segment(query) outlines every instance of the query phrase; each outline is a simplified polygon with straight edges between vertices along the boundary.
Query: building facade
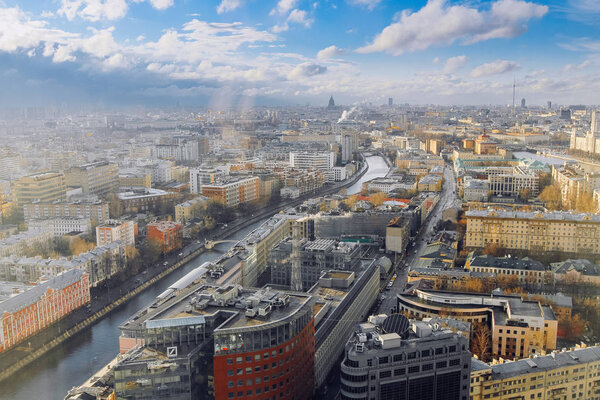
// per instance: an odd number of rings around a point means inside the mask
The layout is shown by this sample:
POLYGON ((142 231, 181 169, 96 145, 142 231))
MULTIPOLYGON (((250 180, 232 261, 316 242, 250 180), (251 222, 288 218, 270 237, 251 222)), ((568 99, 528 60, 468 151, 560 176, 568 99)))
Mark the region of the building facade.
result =
MULTIPOLYGON (((467 400, 469 396, 469 385, 471 365, 471 355, 467 338, 459 333, 443 330, 422 322, 413 322, 411 328, 409 321, 401 315, 392 316, 404 322, 406 329, 400 334, 393 330, 389 331, 373 323, 362 324, 359 332, 353 335, 347 345, 345 357, 341 365, 341 399, 420 400, 467 400)), ((375 321, 384 315, 369 319, 375 321)))
POLYGON ((66 201, 66 188, 65 177, 62 173, 52 172, 44 172, 23 177, 12 182, 12 192, 16 205, 21 206, 25 204, 37 202, 46 203, 51 203, 57 201, 66 201))
POLYGON ((107 220, 105 223, 96 227, 96 236, 97 246, 102 246, 110 243, 114 241, 121 241, 128 246, 135 246, 135 238, 137 235, 138 228, 137 223, 131 220, 107 220))
POLYGON ((245 177, 243 178, 232 178, 220 180, 211 184, 203 184, 201 187, 201 194, 204 196, 219 202, 229 207, 236 207, 242 203, 252 202, 258 200, 260 191, 259 188, 259 177, 245 177))
POLYGON ((70 187, 81 187, 83 193, 101 196, 105 196, 116 191, 119 184, 118 165, 107 161, 97 162, 86 164, 68 169, 65 174, 66 185, 70 187))
POLYGON ((166 254, 182 247, 182 242, 183 238, 182 233, 182 224, 177 222, 169 221, 159 221, 147 224, 146 227, 147 239, 150 241, 155 241, 160 244, 162 253, 166 254))
POLYGON ((335 152, 290 152, 289 157, 290 165, 295 168, 306 169, 312 169, 325 170, 335 166, 335 152))
POLYGON ((73 269, 0 303, 1 314, 0 319, 0 351, 4 351, 14 346, 48 326, 64 317, 74 310, 90 302, 88 275, 83 270, 73 269))
POLYGON ((521 212, 490 210, 471 210, 466 212, 467 224, 465 246, 472 249, 483 248, 493 244, 508 249, 526 250, 535 252, 554 251, 569 253, 600 254, 600 216, 593 214, 569 212, 521 212))
POLYGON ((25 220, 69 217, 88 218, 93 221, 101 224, 109 218, 109 208, 108 203, 100 201, 94 202, 81 202, 57 202, 53 203, 41 202, 28 203, 23 206, 25 220))

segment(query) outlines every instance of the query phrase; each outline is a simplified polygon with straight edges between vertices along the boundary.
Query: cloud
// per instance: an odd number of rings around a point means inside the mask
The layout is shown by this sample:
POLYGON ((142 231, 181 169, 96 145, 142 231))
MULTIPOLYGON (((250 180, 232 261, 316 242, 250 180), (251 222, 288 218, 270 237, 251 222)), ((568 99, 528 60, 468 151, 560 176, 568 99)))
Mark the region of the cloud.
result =
POLYGON ((464 55, 453 57, 452 57, 447 60, 444 66, 444 72, 447 73, 453 73, 457 71, 466 65, 468 59, 469 58, 464 55))
POLYGON ((440 60, 440 59, 439 57, 435 57, 433 60, 434 65, 435 64, 438 64, 440 60))
POLYGON ((317 59, 325 59, 332 58, 337 56, 345 54, 345 50, 338 47, 334 45, 333 45, 319 51, 317 54, 317 59))
POLYGON ((298 3, 298 0, 279 0, 276 6, 270 13, 271 16, 278 14, 279 15, 285 15, 291 10, 295 8, 297 3, 298 3))
POLYGON ((364 6, 371 10, 381 2, 381 0, 350 0, 350 3, 356 5, 360 6, 364 6))
POLYGON ((245 0, 222 0, 218 7, 217 8, 217 13, 222 14, 227 12, 232 11, 242 6, 245 2, 245 0))
POLYGON ((174 0, 149 0, 152 6, 153 7, 158 10, 164 10, 174 5, 174 0))
POLYGON ((483 64, 478 66, 471 71, 471 77, 475 78, 486 77, 501 74, 519 69, 520 65, 512 61, 504 60, 497 60, 490 63, 483 64))
POLYGON ((499 0, 492 3, 490 9, 482 9, 465 5, 449 5, 446 0, 429 0, 425 6, 416 12, 405 10, 401 13, 398 20, 387 27, 374 39, 372 43, 356 50, 360 53, 385 52, 395 55, 413 51, 424 50, 431 46, 448 45, 460 40, 465 45, 496 38, 512 38, 524 33, 527 29, 526 22, 534 18, 540 18, 548 12, 548 7, 520 0, 499 0))
POLYGON ((129 6, 125 0, 61 0, 61 8, 56 12, 60 15, 66 17, 69 21, 73 20, 77 16, 83 19, 91 21, 108 20, 115 20, 123 18, 126 14, 129 6))
POLYGON ((586 68, 591 65, 593 63, 589 60, 585 60, 580 64, 576 65, 572 64, 566 64, 561 70, 562 74, 573 70, 581 70, 586 68))
POLYGON ((290 23, 295 23, 303 26, 307 28, 311 26, 314 21, 310 18, 307 17, 307 12, 303 10, 295 9, 290 12, 285 22, 281 24, 278 24, 272 27, 272 32, 278 33, 290 30, 290 23))
POLYGON ((306 77, 311 77, 323 74, 327 71, 327 67, 312 63, 304 63, 299 65, 291 71, 288 75, 288 79, 296 79, 306 77))

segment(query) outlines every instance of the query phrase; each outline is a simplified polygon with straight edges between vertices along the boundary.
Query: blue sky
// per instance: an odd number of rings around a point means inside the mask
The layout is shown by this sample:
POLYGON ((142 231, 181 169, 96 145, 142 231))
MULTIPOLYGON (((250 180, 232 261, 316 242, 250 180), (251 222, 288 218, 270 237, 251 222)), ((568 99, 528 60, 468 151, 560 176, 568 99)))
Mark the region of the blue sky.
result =
POLYGON ((465 1, 435 0, 111 0, 0 0, 0 106, 84 103, 107 105, 206 105, 212 107, 261 104, 325 104, 331 94, 339 103, 352 104, 366 101, 381 104, 393 97, 396 103, 429 104, 506 104, 511 100, 513 79, 517 80, 518 96, 527 98, 529 104, 600 103, 600 0, 528 1, 521 0, 465 1))

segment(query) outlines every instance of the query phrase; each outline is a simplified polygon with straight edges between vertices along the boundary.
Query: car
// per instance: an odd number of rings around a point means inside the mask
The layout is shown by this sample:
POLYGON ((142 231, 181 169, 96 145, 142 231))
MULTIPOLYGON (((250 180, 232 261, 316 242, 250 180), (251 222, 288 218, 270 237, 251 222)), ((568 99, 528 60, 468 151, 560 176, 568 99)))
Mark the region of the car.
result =
POLYGON ((183 253, 179 253, 178 256, 181 257, 183 256, 183 253))
POLYGON ((163 264, 163 266, 167 266, 168 264, 168 263, 166 260, 163 264))

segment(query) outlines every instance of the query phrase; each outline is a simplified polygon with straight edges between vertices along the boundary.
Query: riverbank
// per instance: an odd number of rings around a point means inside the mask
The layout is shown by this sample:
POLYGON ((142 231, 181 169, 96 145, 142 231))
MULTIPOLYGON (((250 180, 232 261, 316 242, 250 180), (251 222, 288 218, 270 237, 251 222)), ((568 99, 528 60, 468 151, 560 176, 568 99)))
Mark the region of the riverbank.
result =
MULTIPOLYGON (((104 300, 106 304, 101 304, 99 309, 94 309, 93 314, 89 315, 81 308, 72 318, 80 318, 82 321, 71 321, 67 329, 56 328, 58 324, 65 323, 65 319, 37 334, 52 337, 52 339, 33 350, 16 347, 6 352, 15 352, 16 362, 11 362, 1 366, 0 381, 5 380, 20 370, 85 329, 93 325, 118 308, 128 302, 143 291, 149 288, 206 251, 204 247, 194 242, 181 251, 186 255, 165 269, 161 270, 138 286, 131 288, 133 279, 117 287, 107 288, 108 292, 104 300), (111 300, 110 291, 112 290, 114 296, 118 295, 117 299, 111 300), (119 295, 123 288, 125 295, 119 295)), ((226 230, 213 232, 212 240, 220 240, 229 238, 238 232, 278 212, 300 204, 311 197, 331 194, 357 183, 370 168, 363 156, 363 168, 348 181, 327 187, 316 193, 308 194, 299 198, 282 202, 273 207, 258 210, 253 217, 231 222, 226 230)), ((3 359, 9 359, 5 351, 3 359)))

